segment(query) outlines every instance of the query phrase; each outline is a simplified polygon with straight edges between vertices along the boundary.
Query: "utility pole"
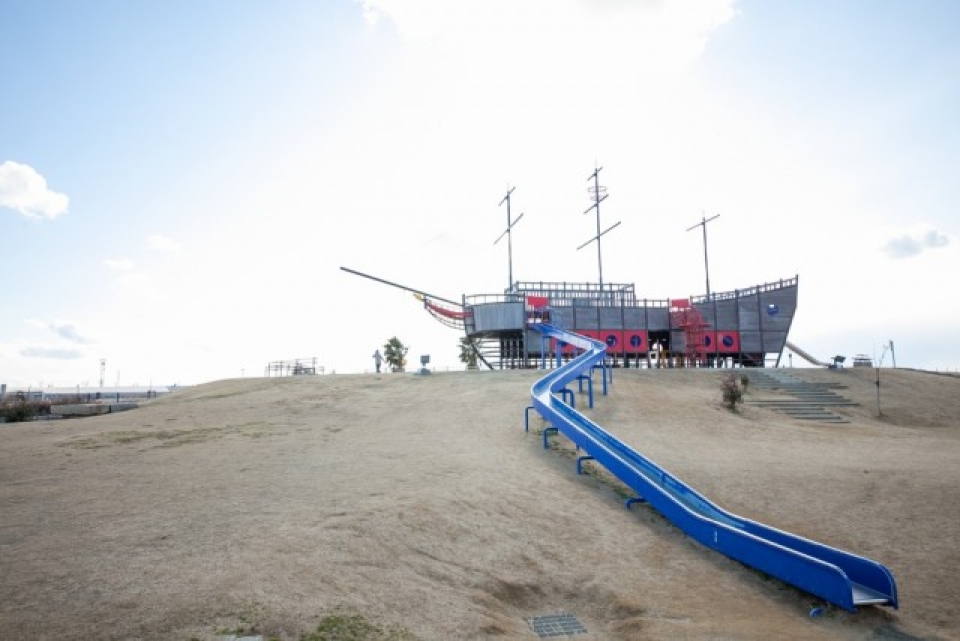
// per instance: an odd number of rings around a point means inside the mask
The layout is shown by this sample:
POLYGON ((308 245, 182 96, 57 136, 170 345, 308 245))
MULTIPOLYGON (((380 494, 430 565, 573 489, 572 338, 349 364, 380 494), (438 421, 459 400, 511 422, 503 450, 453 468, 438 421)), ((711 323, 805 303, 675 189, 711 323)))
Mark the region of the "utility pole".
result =
POLYGON ((508 188, 507 193, 497 207, 502 206, 505 201, 507 204, 507 226, 505 230, 497 239, 494 243, 495 246, 505 235, 508 239, 508 277, 509 279, 507 291, 511 291, 513 287, 512 258, 512 228, 523 216, 522 212, 514 221, 511 216, 511 196, 516 187, 508 188))
POLYGON ((106 364, 106 359, 100 358, 100 372, 99 387, 102 388, 104 387, 105 368, 106 364))
POLYGON ((600 214, 600 203, 607 198, 606 188, 600 185, 598 177, 602 167, 597 167, 593 173, 587 179, 587 181, 593 181, 593 185, 588 188, 588 192, 593 196, 594 202, 591 206, 582 213, 587 214, 592 210, 596 210, 596 235, 592 238, 578 247, 577 250, 581 249, 592 242, 596 241, 597 245, 598 263, 598 275, 599 289, 602 296, 604 286, 603 281, 602 258, 600 238, 607 233, 621 224, 619 221, 601 233, 600 214))
POLYGON ((702 215, 702 221, 690 227, 685 231, 690 231, 699 226, 702 227, 703 233, 704 261, 705 263, 706 285, 706 293, 707 299, 711 298, 707 244, 707 231, 706 224, 718 218, 720 214, 718 214, 706 220, 705 215, 702 215))

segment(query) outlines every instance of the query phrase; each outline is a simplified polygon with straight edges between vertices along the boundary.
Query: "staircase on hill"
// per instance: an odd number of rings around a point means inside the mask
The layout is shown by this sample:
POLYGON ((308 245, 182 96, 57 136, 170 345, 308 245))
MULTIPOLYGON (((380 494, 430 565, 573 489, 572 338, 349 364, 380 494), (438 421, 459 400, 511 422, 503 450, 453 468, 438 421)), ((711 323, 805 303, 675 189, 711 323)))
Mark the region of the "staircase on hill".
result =
POLYGON ((748 374, 750 382, 748 388, 754 392, 753 397, 759 392, 783 393, 779 398, 772 398, 773 394, 767 395, 763 398, 745 398, 745 403, 765 407, 779 411, 794 419, 830 423, 849 423, 850 421, 828 408, 857 406, 858 404, 839 395, 833 390, 844 387, 838 383, 816 383, 804 381, 785 370, 768 368, 761 370, 750 370, 748 374))

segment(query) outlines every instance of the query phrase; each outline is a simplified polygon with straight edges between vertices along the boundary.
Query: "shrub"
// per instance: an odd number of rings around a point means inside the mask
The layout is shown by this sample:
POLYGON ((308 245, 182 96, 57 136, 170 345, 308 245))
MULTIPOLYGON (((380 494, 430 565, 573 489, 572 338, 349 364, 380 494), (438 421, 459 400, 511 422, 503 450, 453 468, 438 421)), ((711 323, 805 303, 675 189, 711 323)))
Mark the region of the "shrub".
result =
POLYGON ((743 392, 744 388, 743 377, 738 377, 732 374, 725 376, 721 384, 722 398, 724 406, 731 411, 737 411, 738 405, 743 404, 743 392))
POLYGON ((50 403, 46 401, 29 401, 19 397, 12 401, 8 401, 0 402, 0 422, 24 422, 32 420, 39 415, 50 413, 50 403))
POLYGON ((386 628, 382 628, 367 621, 362 615, 348 614, 332 614, 326 616, 322 619, 315 632, 308 634, 301 635, 301 641, 412 641, 417 638, 402 627, 391 626, 386 628))

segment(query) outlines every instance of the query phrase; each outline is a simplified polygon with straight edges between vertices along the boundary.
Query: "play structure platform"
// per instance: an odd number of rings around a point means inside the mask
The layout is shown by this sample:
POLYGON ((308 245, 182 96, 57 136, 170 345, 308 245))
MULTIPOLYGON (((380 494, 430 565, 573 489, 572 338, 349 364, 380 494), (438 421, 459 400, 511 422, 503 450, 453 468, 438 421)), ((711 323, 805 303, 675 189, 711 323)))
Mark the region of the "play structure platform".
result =
POLYGON ((892 573, 878 562, 741 517, 726 511, 574 409, 573 392, 566 386, 574 381, 588 382, 591 407, 593 403, 592 374, 598 368, 603 374, 604 394, 607 388, 609 370, 605 364, 608 346, 605 342, 543 323, 532 323, 529 328, 540 336, 542 367, 546 368, 550 346, 557 366, 531 387, 533 405, 527 408, 526 420, 529 431, 529 410, 534 409, 551 425, 544 432, 544 448, 550 433, 559 432, 571 440, 585 455, 578 460, 578 471, 583 460, 594 459, 638 494, 626 503, 646 502, 692 538, 706 546, 849 611, 855 611, 858 606, 875 605, 898 607, 897 589, 892 573), (565 350, 573 353, 571 358, 564 358, 565 350))

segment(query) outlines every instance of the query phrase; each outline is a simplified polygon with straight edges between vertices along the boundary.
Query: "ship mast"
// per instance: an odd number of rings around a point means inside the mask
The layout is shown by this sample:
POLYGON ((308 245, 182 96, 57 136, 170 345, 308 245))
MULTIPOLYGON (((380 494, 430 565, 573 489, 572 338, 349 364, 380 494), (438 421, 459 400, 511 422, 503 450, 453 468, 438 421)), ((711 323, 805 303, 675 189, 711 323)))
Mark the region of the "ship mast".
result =
POLYGON ((709 219, 705 219, 705 214, 702 214, 702 221, 690 227, 685 231, 690 231, 699 226, 702 227, 703 233, 704 260, 705 264, 706 286, 706 295, 708 301, 711 297, 707 244, 707 231, 706 224, 714 220, 719 217, 719 214, 715 215, 709 219))
POLYGON ((512 291, 514 283, 512 269, 512 228, 523 216, 522 212, 514 221, 511 216, 511 196, 516 187, 508 188, 507 193, 497 207, 502 206, 505 201, 507 205, 507 226, 505 230, 497 239, 494 243, 495 246, 505 235, 508 240, 508 285, 507 292, 512 291))
POLYGON ((600 203, 607 198, 606 188, 600 185, 598 177, 602 167, 597 167, 593 173, 586 180, 593 181, 593 185, 588 187, 588 191, 592 196, 595 202, 583 213, 586 214, 592 210, 596 210, 596 235, 592 238, 578 247, 577 251, 588 245, 592 242, 596 241, 597 245, 599 289, 602 297, 604 287, 603 282, 602 258, 600 238, 606 234, 621 224, 619 221, 605 230, 601 232, 600 215, 600 203))

